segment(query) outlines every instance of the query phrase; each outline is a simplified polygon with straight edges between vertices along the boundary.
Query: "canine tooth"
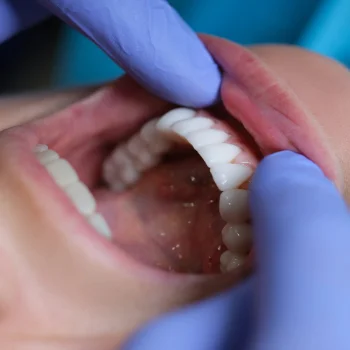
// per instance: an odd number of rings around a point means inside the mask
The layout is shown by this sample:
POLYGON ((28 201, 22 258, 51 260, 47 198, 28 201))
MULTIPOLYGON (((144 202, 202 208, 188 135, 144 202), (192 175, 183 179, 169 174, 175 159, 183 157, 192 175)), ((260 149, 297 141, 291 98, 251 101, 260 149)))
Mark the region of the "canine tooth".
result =
POLYGON ((83 183, 79 182, 74 183, 69 185, 63 189, 68 196, 77 208, 81 214, 88 215, 93 214, 96 208, 96 204, 95 200, 93 196, 89 190, 83 183))
POLYGON ((171 126, 175 123, 179 121, 187 119, 192 118, 197 114, 194 110, 186 108, 177 108, 168 112, 162 116, 159 120, 157 124, 157 129, 164 132, 164 131, 170 131, 171 126))
POLYGON ((102 215, 98 213, 94 213, 87 218, 89 222, 101 235, 107 237, 105 238, 111 239, 112 237, 111 231, 106 221, 102 215))
POLYGON ((217 164, 213 166, 210 170, 214 180, 219 189, 223 191, 230 189, 237 188, 247 180, 249 179, 253 172, 250 167, 239 164, 233 164, 227 163, 229 164, 217 164))
POLYGON ((181 136, 184 136, 189 133, 192 132, 199 130, 207 129, 213 125, 214 124, 212 120, 208 118, 202 117, 194 117, 196 118, 192 118, 174 123, 171 127, 172 130, 176 133, 181 136))
POLYGON ((224 142, 230 137, 228 134, 220 130, 212 129, 208 129, 206 130, 200 130, 192 132, 186 135, 186 137, 185 137, 188 141, 193 147, 196 150, 201 147, 224 142))
POLYGON ((51 162, 60 158, 58 154, 54 151, 49 149, 36 154, 36 156, 40 163, 44 165, 45 165, 51 162))
POLYGON ((240 189, 233 189, 231 190, 227 190, 221 193, 220 198, 219 205, 219 209, 221 216, 226 222, 231 223, 244 223, 249 217, 248 191, 240 189))
POLYGON ((218 144, 208 145, 200 148, 197 150, 200 155, 210 169, 214 164, 229 163, 236 158, 236 156, 241 152, 240 148, 234 145, 225 143, 220 143, 218 144))
POLYGON ((66 186, 72 183, 79 181, 78 176, 76 172, 69 163, 69 162, 64 159, 60 158, 49 163, 45 166, 47 170, 57 183, 59 185, 62 187, 66 186))
POLYGON ((48 150, 48 146, 43 144, 37 144, 34 148, 33 152, 38 153, 48 150))
POLYGON ((252 243, 252 230, 251 225, 247 224, 227 224, 222 231, 222 238, 223 242, 226 246, 231 252, 240 253, 246 253, 252 243))

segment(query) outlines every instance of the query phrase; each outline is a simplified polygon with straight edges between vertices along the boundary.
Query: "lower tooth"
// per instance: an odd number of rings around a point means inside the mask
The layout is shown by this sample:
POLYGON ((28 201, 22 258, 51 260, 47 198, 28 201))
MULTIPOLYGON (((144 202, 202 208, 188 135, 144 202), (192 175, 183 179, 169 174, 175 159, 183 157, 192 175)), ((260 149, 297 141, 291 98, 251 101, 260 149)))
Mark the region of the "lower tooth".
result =
POLYGON ((79 211, 82 214, 87 216, 93 214, 96 208, 96 204, 95 200, 93 196, 89 190, 83 183, 79 182, 74 183, 69 185, 63 189, 79 211))
POLYGON ((101 214, 95 213, 87 217, 88 220, 91 225, 102 235, 109 239, 113 238, 109 227, 107 223, 101 214))
POLYGON ((242 223, 246 222, 249 218, 249 210, 248 195, 248 191, 240 189, 234 189, 230 190, 227 190, 221 193, 220 198, 219 205, 219 209, 221 216, 223 220, 229 223, 242 223))
POLYGON ((40 144, 36 145, 33 151, 33 152, 38 153, 45 151, 46 151, 48 150, 48 146, 43 144, 40 144))
POLYGON ((46 168, 52 177, 54 178, 58 185, 62 187, 66 186, 79 180, 77 174, 70 164, 64 159, 58 159, 56 160, 51 162, 46 165, 46 168))
POLYGON ((59 155, 56 152, 49 149, 47 150, 46 150, 36 153, 36 156, 40 163, 44 165, 45 165, 55 160, 59 159, 59 155))
POLYGON ((107 223, 101 214, 95 213, 96 205, 95 199, 88 188, 81 182, 80 182, 77 174, 68 161, 59 157, 57 153, 51 150, 50 151, 46 145, 37 145, 33 151, 36 157, 43 165, 47 170, 50 175, 66 194, 81 214, 85 216, 90 224, 95 228, 97 232, 109 239, 112 237, 110 229, 107 223))

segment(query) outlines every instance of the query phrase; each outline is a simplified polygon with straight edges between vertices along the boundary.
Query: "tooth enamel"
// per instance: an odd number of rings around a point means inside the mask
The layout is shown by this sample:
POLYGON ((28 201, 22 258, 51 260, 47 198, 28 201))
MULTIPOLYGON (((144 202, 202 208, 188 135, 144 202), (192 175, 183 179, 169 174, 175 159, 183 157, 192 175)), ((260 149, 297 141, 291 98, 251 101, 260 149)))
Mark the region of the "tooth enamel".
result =
POLYGON ((212 120, 208 118, 202 117, 194 117, 196 118, 192 118, 185 120, 177 122, 171 126, 171 129, 176 133, 181 136, 184 136, 189 133, 192 132, 200 130, 207 129, 213 125, 214 124, 212 120))
POLYGON ((113 238, 112 237, 111 231, 107 223, 101 214, 95 213, 93 214, 87 218, 89 222, 95 229, 97 231, 102 235, 109 239, 113 238))
POLYGON ((244 257, 233 253, 229 251, 225 251, 220 257, 220 268, 221 272, 228 272, 235 269, 244 264, 245 260, 245 258, 244 257))
POLYGON ((35 154, 40 163, 44 165, 45 165, 55 160, 59 159, 59 155, 56 152, 49 149, 35 154))
POLYGON ((251 225, 247 224, 227 224, 222 231, 222 238, 223 242, 226 246, 231 252, 240 253, 246 253, 250 247, 252 243, 252 230, 251 225))
POLYGON ((226 271, 228 272, 233 270, 243 265, 245 261, 245 258, 241 256, 237 255, 234 255, 230 261, 226 266, 226 271))
POLYGON ((157 129, 164 132, 169 131, 172 125, 177 122, 187 119, 192 118, 197 114, 194 110, 186 108, 178 108, 170 111, 164 115, 160 118, 157 124, 157 129))
POLYGON ((223 253, 222 253, 220 257, 220 261, 221 265, 225 266, 231 261, 234 256, 233 253, 228 250, 223 253))
POLYGON ((64 159, 58 159, 49 163, 45 166, 47 170, 55 180, 57 184, 63 187, 75 182, 79 181, 77 173, 75 171, 69 163, 64 159))
POLYGON ((131 185, 135 183, 139 180, 140 176, 140 174, 135 168, 133 164, 125 164, 120 170, 119 174, 118 174, 123 183, 127 185, 131 185))
POLYGON ((140 138, 140 135, 136 135, 127 143, 126 148, 128 152, 132 155, 134 162, 134 166, 137 170, 142 171, 148 169, 153 166, 157 164, 158 159, 155 155, 151 154, 145 141, 140 138))
POLYGON ((226 142, 230 136, 226 133, 220 130, 212 129, 208 129, 206 130, 200 130, 192 132, 186 135, 185 137, 188 141, 193 147, 196 150, 204 146, 226 142))
POLYGON ((219 205, 219 209, 221 216, 223 220, 229 223, 244 223, 249 217, 248 191, 240 189, 233 189, 231 190, 227 190, 221 193, 220 198, 219 205))
POLYGON ((157 124, 159 120, 160 119, 153 119, 146 123, 142 128, 140 132, 140 136, 142 140, 144 140, 147 144, 149 149, 155 154, 160 154, 164 153, 169 149, 171 145, 170 141, 163 137, 157 128, 157 124))
POLYGON ((239 164, 234 164, 228 163, 230 164, 220 164, 214 165, 210 170, 214 180, 219 189, 223 191, 230 189, 237 188, 245 182, 251 176, 253 172, 250 167, 239 164))
POLYGON ((48 150, 48 146, 43 144, 37 144, 34 149, 33 152, 38 153, 48 150))
POLYGON ((74 183, 69 185, 63 189, 79 211, 82 214, 87 216, 93 214, 96 208, 96 204, 95 200, 93 196, 87 187, 83 183, 79 182, 74 183))
POLYGON ((234 145, 225 143, 220 143, 218 144, 208 145, 200 148, 197 150, 200 155, 210 169, 214 164, 229 163, 234 160, 241 151, 240 148, 234 145))

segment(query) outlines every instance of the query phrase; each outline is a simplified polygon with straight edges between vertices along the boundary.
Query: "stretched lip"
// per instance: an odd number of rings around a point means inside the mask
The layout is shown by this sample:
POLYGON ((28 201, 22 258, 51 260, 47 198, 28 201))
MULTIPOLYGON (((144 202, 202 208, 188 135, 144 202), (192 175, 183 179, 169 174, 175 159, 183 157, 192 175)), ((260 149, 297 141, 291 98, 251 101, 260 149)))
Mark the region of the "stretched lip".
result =
POLYGON ((221 90, 222 102, 230 114, 240 121, 254 139, 264 156, 283 150, 290 150, 302 154, 318 165, 322 169, 326 176, 338 186, 339 190, 343 190, 343 181, 339 163, 326 140, 325 136, 314 118, 288 86, 284 83, 255 55, 250 51, 239 45, 223 39, 202 35, 203 42, 224 71, 224 75, 221 90))

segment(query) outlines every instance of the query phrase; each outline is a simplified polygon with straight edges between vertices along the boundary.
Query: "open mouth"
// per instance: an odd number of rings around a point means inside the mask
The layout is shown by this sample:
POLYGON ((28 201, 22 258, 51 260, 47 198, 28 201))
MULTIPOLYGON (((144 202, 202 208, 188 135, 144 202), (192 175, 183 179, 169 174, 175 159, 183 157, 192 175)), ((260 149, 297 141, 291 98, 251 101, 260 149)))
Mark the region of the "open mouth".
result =
MULTIPOLYGON (((248 203, 248 185, 259 158, 259 150, 243 127, 222 110, 198 111, 182 108, 178 108, 169 111, 159 118, 150 119, 129 136, 113 144, 100 142, 98 146, 90 145, 87 152, 82 142, 76 150, 56 145, 36 143, 32 152, 41 166, 41 170, 53 180, 57 191, 63 192, 75 207, 76 213, 83 217, 100 235, 141 263, 171 272, 201 274, 227 272, 240 268, 247 269, 252 242, 248 203)), ((75 138, 74 129, 71 138, 75 138)))
POLYGON ((152 266, 153 270, 201 275, 243 271, 251 268, 252 235, 248 204, 248 192, 249 182, 260 159, 264 156, 283 149, 290 149, 304 154, 317 163, 332 180, 336 180, 332 159, 317 130, 312 129, 312 123, 295 101, 289 98, 285 88, 281 88, 257 61, 245 53, 237 64, 237 73, 233 80, 228 75, 224 78, 222 96, 224 104, 208 110, 195 111, 182 108, 171 109, 168 105, 147 94, 136 84, 126 77, 92 95, 87 99, 45 119, 8 130, 2 134, 0 149, 10 154, 7 163, 12 165, 23 182, 30 180, 43 195, 43 201, 37 203, 44 211, 51 206, 50 211, 62 213, 59 224, 63 227, 69 222, 74 222, 75 235, 85 235, 108 253, 120 256, 121 252, 143 266, 152 266), (253 65, 254 74, 249 74, 253 65))

